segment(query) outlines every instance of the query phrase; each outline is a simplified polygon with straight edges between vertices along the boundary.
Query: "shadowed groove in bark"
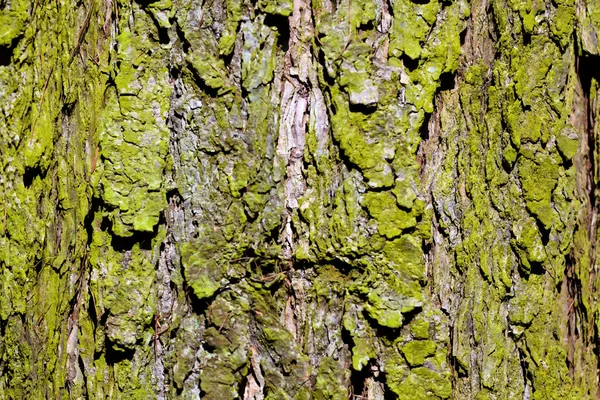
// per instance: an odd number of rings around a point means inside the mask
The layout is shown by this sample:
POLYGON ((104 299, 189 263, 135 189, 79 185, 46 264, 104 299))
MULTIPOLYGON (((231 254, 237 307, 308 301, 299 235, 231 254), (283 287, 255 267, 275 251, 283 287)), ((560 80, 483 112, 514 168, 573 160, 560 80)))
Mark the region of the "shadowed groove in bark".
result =
POLYGON ((596 96, 591 92, 598 84, 600 77, 593 66, 598 62, 598 56, 583 54, 575 56, 575 68, 577 79, 571 119, 572 123, 578 130, 580 137, 580 144, 575 162, 578 169, 577 182, 578 196, 583 205, 578 218, 578 229, 583 235, 568 255, 565 285, 568 328, 567 339, 569 345, 568 360, 571 376, 574 376, 577 346, 580 341, 588 348, 594 349, 594 353, 598 356, 597 327, 598 314, 593 308, 597 303, 597 296, 593 293, 598 289, 597 277, 596 247, 598 238, 597 234, 598 202, 597 198, 598 170, 597 132, 596 123, 599 113, 596 96))

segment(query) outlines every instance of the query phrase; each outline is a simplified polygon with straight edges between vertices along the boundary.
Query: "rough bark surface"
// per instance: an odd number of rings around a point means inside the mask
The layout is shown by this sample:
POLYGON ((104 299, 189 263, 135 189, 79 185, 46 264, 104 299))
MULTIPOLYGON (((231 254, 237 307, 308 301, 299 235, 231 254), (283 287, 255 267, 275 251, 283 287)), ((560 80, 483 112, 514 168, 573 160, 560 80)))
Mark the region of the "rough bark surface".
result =
POLYGON ((598 232, 598 141, 600 61, 600 3, 594 0, 269 0, 50 1, 0 0, 0 314, 0 399, 42 398, 275 399, 599 399, 600 325, 596 247, 598 232))

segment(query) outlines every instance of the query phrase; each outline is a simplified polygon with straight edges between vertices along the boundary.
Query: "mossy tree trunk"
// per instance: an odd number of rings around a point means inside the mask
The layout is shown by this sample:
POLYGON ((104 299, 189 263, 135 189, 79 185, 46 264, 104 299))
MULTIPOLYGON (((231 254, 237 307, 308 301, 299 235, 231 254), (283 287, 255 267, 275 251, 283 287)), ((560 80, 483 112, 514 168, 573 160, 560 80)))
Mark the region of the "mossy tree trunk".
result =
POLYGON ((0 398, 321 399, 583 399, 599 397, 598 286, 596 247, 598 227, 598 160, 600 4, 594 0, 268 0, 50 1, 0 0, 0 283, 0 398))

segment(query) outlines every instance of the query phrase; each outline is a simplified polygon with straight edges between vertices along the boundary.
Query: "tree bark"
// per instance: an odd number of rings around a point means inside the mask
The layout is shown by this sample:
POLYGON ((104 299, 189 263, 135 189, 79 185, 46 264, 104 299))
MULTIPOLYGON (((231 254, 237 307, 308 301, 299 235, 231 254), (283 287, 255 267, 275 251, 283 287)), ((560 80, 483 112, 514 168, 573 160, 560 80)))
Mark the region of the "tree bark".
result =
POLYGON ((0 0, 0 283, 0 398, 317 399, 599 399, 599 309, 596 246, 598 234, 598 160, 600 4, 593 0, 268 0, 50 1, 0 0))

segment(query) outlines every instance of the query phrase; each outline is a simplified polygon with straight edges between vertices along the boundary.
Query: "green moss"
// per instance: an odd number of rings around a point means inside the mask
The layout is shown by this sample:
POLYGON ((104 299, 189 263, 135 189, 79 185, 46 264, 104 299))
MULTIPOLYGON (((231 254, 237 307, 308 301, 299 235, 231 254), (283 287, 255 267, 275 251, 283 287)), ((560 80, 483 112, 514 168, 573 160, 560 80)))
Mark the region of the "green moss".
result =
POLYGON ((28 18, 28 10, 30 3, 23 0, 14 0, 9 3, 7 8, 5 8, 0 16, 0 47, 11 47, 13 41, 23 34, 26 26, 26 22, 28 18))
POLYGON ((518 123, 519 127, 520 135, 520 141, 528 141, 535 142, 539 140, 541 136, 542 124, 543 120, 539 114, 539 110, 538 112, 527 112, 521 115, 523 116, 518 123))
POLYGON ((398 328, 402 326, 404 319, 401 310, 401 304, 395 304, 395 302, 383 298, 375 294, 369 295, 369 304, 365 304, 365 309, 371 318, 375 319, 380 325, 391 328, 398 328))
POLYGON ((219 54, 222 55, 229 56, 233 51, 240 19, 241 21, 243 13, 242 5, 243 7, 243 2, 239 0, 227 0, 226 5, 227 17, 225 23, 226 28, 219 41, 218 46, 219 54))
POLYGON ((367 143, 368 133, 379 125, 379 118, 384 116, 377 113, 371 118, 365 119, 364 114, 360 113, 352 113, 349 109, 348 100, 338 91, 334 91, 334 101, 338 112, 333 116, 331 121, 332 125, 334 138, 340 142, 340 147, 349 160, 360 169, 368 180, 371 187, 391 187, 394 183, 394 178, 392 170, 389 165, 384 156, 389 151, 386 147, 385 144, 378 140, 374 143, 367 143))
POLYGON ((396 196, 397 204, 401 207, 405 209, 411 209, 415 200, 417 196, 414 189, 412 185, 411 179, 404 178, 406 179, 397 179, 394 187, 391 192, 396 196))
POLYGON ((402 235, 401 237, 385 243, 383 249, 383 253, 394 268, 412 278, 420 281, 425 278, 425 267, 423 257, 423 252, 421 246, 421 240, 415 236, 409 235, 402 235))
POLYGON ((362 203, 367 209, 370 215, 378 221, 378 232, 382 235, 390 239, 399 236, 403 230, 416 226, 416 218, 412 215, 403 210, 399 209, 396 203, 396 199, 390 192, 369 192, 363 195, 362 203))
POLYGON ((576 131, 570 127, 566 127, 558 133, 556 139, 559 150, 563 156, 567 159, 572 159, 577 153, 579 144, 578 141, 578 135, 576 131))
POLYGON ((166 29, 171 28, 171 21, 175 13, 175 9, 173 7, 172 0, 161 0, 150 3, 148 6, 148 9, 152 14, 159 27, 166 29))
POLYGON ((223 279, 226 279, 227 270, 226 261, 222 261, 218 260, 218 256, 222 254, 219 247, 226 243, 214 245, 207 243, 199 245, 187 242, 182 245, 182 264, 184 268, 184 273, 187 281, 194 291, 194 294, 200 299, 210 298, 221 286, 223 279))
POLYGON ((398 18, 393 26, 391 36, 389 52, 395 57, 400 57, 403 53, 415 61, 421 55, 422 43, 425 39, 439 9, 439 4, 436 0, 425 4, 416 4, 409 1, 399 1, 394 3, 393 10, 393 14, 398 18), (417 15, 423 18, 413 18, 417 15))
POLYGON ((411 370, 407 377, 398 385, 391 386, 391 388, 400 398, 409 400, 436 399, 440 398, 445 399, 450 397, 452 393, 452 387, 448 376, 432 370, 426 367, 418 367, 411 370))
POLYGON ((126 258, 110 247, 111 237, 105 232, 94 232, 90 258, 90 262, 97 271, 103 271, 103 279, 98 284, 96 297, 100 300, 99 308, 107 310, 110 314, 107 323, 107 335, 117 347, 130 348, 142 337, 144 327, 149 325, 154 316, 156 300, 154 294, 154 268, 144 251, 136 244, 126 258))
POLYGON ((550 25, 553 35, 559 39, 562 47, 566 47, 573 29, 575 13, 575 7, 571 4, 559 4, 556 9, 554 16, 550 25))
POLYGON ((418 318, 410 324, 410 329, 415 339, 429 339, 429 332, 430 324, 426 319, 418 318))
POLYGON ((422 306, 422 295, 420 285, 415 280, 403 280, 396 277, 394 273, 390 273, 383 277, 379 274, 373 274, 362 285, 350 285, 350 290, 367 295, 367 302, 364 307, 370 317, 377 321, 378 324, 391 328, 398 328, 402 326, 404 321, 404 314, 409 313, 422 306))
POLYGON ((535 157, 535 162, 527 158, 522 158, 519 163, 519 174, 528 208, 544 225, 546 229, 550 229, 557 217, 556 213, 550 204, 552 193, 556 185, 559 174, 560 160, 548 155, 538 153, 535 157))
MULTIPOLYGON (((106 204, 117 209, 111 216, 114 233, 120 236, 131 236, 133 231, 152 232, 158 222, 160 214, 166 205, 166 196, 162 181, 162 175, 165 168, 169 133, 166 123, 166 117, 170 104, 171 87, 167 80, 167 66, 154 63, 152 68, 148 68, 151 60, 146 57, 148 43, 147 38, 137 41, 130 30, 126 29, 117 37, 118 51, 117 55, 123 66, 116 73, 115 82, 117 91, 111 95, 101 118, 100 135, 102 154, 105 161, 101 169, 102 175, 98 180, 100 185, 99 192, 106 204)), ((138 25, 144 22, 140 19, 138 25)))
MULTIPOLYGON (((223 87, 225 83, 223 79, 224 74, 224 64, 222 60, 211 57, 206 54, 202 54, 190 53, 188 56, 188 60, 192 68, 209 88, 215 89, 219 89, 223 87)), ((226 45, 232 45, 231 41, 227 42, 227 36, 224 40, 223 51, 228 51, 225 48, 226 45)))
POLYGON ((352 348, 352 365, 354 370, 359 371, 368 364, 369 360, 376 357, 375 350, 368 339, 359 337, 353 337, 354 345, 352 348))
POLYGON ((202 398, 218 400, 216 399, 233 398, 237 395, 236 386, 236 379, 232 372, 227 368, 216 363, 211 363, 203 369, 200 375, 200 388, 205 392, 205 396, 202 398))
POLYGON ((337 361, 330 357, 323 357, 316 376, 316 381, 315 388, 313 395, 315 399, 321 399, 344 400, 348 398, 348 390, 346 384, 350 377, 350 371, 343 368, 339 361, 337 361))
POLYGON ((530 268, 529 262, 542 262, 546 260, 546 255, 539 231, 532 218, 528 218, 515 223, 513 230, 516 239, 515 240, 519 248, 522 249, 522 255, 524 260, 523 266, 526 272, 528 272, 530 268))
POLYGON ((290 0, 277 1, 271 0, 259 0, 258 5, 259 9, 264 12, 269 14, 280 15, 286 17, 291 16, 293 9, 293 2, 290 0))
POLYGON ((414 340, 405 344, 400 348, 404 356, 411 367, 415 367, 423 365, 424 362, 427 357, 433 356, 436 352, 437 347, 436 343, 430 340, 414 340))

